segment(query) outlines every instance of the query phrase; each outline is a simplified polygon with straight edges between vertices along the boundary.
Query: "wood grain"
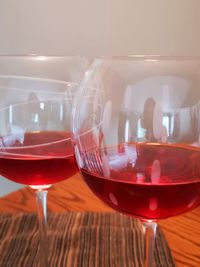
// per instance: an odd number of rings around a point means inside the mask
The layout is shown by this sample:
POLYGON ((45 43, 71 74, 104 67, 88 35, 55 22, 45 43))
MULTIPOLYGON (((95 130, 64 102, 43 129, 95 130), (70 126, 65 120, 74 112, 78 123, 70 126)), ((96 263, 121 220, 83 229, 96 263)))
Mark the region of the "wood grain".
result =
MULTIPOLYGON (((198 209, 180 216, 161 221, 160 224, 166 237, 178 267, 200 267, 200 207, 198 209)), ((94 196, 82 180, 79 174, 78 174, 63 182, 57 184, 50 189, 48 195, 48 210, 52 212, 73 211, 112 211, 112 209, 107 206, 94 196)), ((36 208, 35 201, 35 194, 30 188, 24 188, 6 196, 0 199, 0 212, 7 212, 11 213, 20 212, 35 212, 36 208)))

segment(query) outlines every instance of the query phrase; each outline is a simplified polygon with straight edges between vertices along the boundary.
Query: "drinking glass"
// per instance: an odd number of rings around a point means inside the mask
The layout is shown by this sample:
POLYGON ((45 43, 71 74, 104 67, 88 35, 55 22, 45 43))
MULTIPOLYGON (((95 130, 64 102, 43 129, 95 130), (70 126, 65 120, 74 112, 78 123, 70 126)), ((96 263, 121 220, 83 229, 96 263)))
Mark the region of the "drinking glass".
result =
POLYGON ((144 266, 154 267, 154 242, 158 220, 184 213, 197 207, 200 203, 200 58, 184 57, 136 56, 128 56, 126 57, 96 58, 87 71, 82 82, 73 107, 73 128, 75 147, 75 155, 80 169, 85 181, 94 194, 115 210, 140 219, 145 233, 144 266))
POLYGON ((40 234, 41 255, 40 266, 48 266, 48 243, 46 239, 46 233, 47 213, 46 209, 47 193, 52 184, 68 178, 78 171, 74 156, 74 152, 71 140, 70 126, 72 102, 77 90, 79 82, 87 65, 87 59, 80 57, 59 57, 23 56, 19 57, 3 56, 0 59, 0 174, 5 177, 15 182, 27 185, 36 191, 36 195, 40 234))

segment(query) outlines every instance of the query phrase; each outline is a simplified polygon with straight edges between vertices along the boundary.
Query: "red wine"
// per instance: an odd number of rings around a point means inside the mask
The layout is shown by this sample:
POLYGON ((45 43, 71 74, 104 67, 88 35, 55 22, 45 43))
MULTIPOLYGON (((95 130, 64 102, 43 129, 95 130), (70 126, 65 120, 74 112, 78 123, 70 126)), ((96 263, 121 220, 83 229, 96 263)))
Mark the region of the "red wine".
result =
POLYGON ((74 155, 73 148, 70 137, 70 133, 55 131, 43 131, 39 132, 35 132, 25 133, 22 138, 10 136, 1 137, 0 156, 0 174, 9 179, 21 184, 32 185, 46 185, 53 184, 59 181, 66 179, 74 174, 78 171, 74 155), (9 143, 9 147, 5 147, 5 143, 9 143))
POLYGON ((113 208, 119 211, 144 220, 156 220, 177 215, 185 212, 197 207, 200 203, 200 157, 199 148, 194 148, 187 146, 164 145, 145 143, 120 145, 116 148, 109 148, 99 151, 91 151, 90 154, 85 155, 85 161, 83 161, 83 167, 81 171, 86 182, 93 192, 102 200, 113 208))

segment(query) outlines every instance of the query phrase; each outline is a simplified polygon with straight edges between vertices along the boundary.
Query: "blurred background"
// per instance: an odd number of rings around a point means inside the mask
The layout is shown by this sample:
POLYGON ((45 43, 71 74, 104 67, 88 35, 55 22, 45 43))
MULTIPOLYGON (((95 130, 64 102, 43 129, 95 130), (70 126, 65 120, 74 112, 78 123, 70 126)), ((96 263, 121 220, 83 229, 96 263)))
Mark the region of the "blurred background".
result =
MULTIPOLYGON (((84 55, 90 58, 100 55, 154 54, 167 55, 200 55, 200 0, 153 0, 149 1, 143 0, 76 0, 36 0, 32 1, 28 0, 0 0, 0 54, 11 54, 66 55, 84 55)), ((0 178, 0 196, 4 195, 18 188, 19 186, 0 178)))

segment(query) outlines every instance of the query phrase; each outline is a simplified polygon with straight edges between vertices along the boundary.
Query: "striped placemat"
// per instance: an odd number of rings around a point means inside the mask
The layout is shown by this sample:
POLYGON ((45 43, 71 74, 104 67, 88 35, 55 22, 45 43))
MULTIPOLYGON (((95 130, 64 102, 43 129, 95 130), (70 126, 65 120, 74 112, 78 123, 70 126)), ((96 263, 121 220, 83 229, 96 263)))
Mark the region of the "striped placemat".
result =
MULTIPOLYGON (((49 267, 143 267, 142 258, 143 238, 142 229, 139 221, 117 213, 76 212, 64 212, 66 213, 49 214, 48 220, 49 224, 48 229, 49 267)), ((38 244, 38 228, 37 219, 34 214, 18 214, 14 215, 0 214, 0 267, 27 267, 38 266, 36 259, 39 257, 38 244)), ((156 266, 165 267, 172 267, 176 265, 173 260, 166 240, 158 227, 156 242, 155 256, 156 266)))

